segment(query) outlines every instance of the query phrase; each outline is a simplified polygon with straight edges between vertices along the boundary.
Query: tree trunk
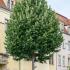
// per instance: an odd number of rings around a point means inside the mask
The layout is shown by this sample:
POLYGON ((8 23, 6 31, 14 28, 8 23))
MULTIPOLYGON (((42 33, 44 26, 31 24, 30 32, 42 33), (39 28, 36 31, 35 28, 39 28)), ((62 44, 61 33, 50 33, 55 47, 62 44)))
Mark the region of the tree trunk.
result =
POLYGON ((33 55, 32 62, 32 70, 34 70, 34 63, 35 57, 33 55))
POLYGON ((21 63, 19 59, 19 70, 21 70, 21 63))

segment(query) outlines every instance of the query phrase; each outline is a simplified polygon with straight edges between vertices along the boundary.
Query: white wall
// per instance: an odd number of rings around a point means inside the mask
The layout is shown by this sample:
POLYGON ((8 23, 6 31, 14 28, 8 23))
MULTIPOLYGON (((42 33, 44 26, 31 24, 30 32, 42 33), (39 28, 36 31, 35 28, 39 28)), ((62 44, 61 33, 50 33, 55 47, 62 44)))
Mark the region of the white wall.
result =
POLYGON ((68 41, 70 41, 70 36, 65 34, 63 34, 64 41, 64 45, 62 44, 60 48, 61 50, 58 52, 54 54, 54 60, 55 70, 67 70, 68 63, 68 59, 70 52, 68 49, 68 41), (58 55, 61 55, 61 66, 58 65, 59 61, 58 60, 58 55), (65 66, 63 66, 63 56, 65 56, 65 66), (62 47, 65 46, 65 48, 62 47))
POLYGON ((10 11, 0 8, 0 22, 5 23, 6 20, 4 19, 9 19, 10 15, 10 11))

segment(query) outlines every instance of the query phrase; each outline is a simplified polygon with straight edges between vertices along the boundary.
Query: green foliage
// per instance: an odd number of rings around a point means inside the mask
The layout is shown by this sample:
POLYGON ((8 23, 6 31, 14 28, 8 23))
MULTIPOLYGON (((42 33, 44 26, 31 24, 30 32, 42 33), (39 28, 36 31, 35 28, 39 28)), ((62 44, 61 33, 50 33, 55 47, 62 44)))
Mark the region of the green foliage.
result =
POLYGON ((69 67, 68 65, 67 70, 70 70, 70 66, 69 67))
POLYGON ((57 15, 52 10, 52 9, 48 7, 46 1, 44 0, 24 0, 19 3, 16 3, 16 4, 11 14, 11 15, 10 19, 7 24, 8 24, 7 30, 6 33, 6 48, 8 52, 9 53, 16 59, 18 60, 19 58, 19 60, 24 58, 24 59, 28 60, 32 60, 32 57, 35 56, 35 60, 39 62, 43 62, 47 60, 51 54, 52 53, 56 52, 56 50, 61 44, 63 40, 62 35, 59 28, 59 23, 55 16, 57 15))

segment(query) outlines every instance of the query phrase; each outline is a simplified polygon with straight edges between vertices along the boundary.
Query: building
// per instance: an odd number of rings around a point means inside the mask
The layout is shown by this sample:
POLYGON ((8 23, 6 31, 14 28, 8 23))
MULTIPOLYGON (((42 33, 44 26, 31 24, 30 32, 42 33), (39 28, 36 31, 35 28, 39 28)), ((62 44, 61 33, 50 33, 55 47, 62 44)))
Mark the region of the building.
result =
MULTIPOLYGON (((5 40, 5 31, 7 27, 7 24, 6 23, 10 16, 10 12, 12 11, 10 11, 14 4, 15 4, 15 0, 0 0, 0 70, 19 70, 20 67, 21 69, 22 70, 31 70, 31 68, 32 66, 30 61, 26 62, 28 61, 21 60, 20 62, 18 61, 14 61, 12 57, 7 55, 4 44, 5 40)), ((68 70, 68 69, 70 65, 70 53, 69 55, 70 51, 70 20, 67 18, 59 14, 57 14, 58 19, 61 24, 60 23, 60 28, 63 33, 63 36, 64 40, 62 44, 59 49, 60 49, 60 51, 56 53, 54 53, 53 57, 51 57, 49 61, 47 59, 47 63, 42 64, 40 63, 35 63, 35 70, 68 70)))
POLYGON ((6 66, 8 62, 7 63, 8 59, 8 54, 7 56, 6 52, 4 45, 5 37, 5 32, 6 24, 5 23, 7 18, 9 18, 10 14, 9 9, 8 9, 3 1, 4 0, 0 0, 0 70, 6 70, 7 69, 6 66))
POLYGON ((3 0, 5 4, 8 9, 11 9, 15 3, 16 0, 3 0))
POLYGON ((49 60, 49 70, 69 70, 70 68, 70 19, 69 19, 64 16, 57 13, 56 14, 56 15, 60 23, 60 28, 63 34, 62 33, 63 37, 63 41, 61 45, 58 49, 59 49, 59 52, 54 53, 53 55, 49 60))
POLYGON ((55 70, 69 70, 70 64, 70 20, 67 18, 59 14, 57 14, 58 19, 60 23, 60 28, 63 33, 63 38, 64 40, 62 44, 59 49, 60 49, 59 52, 54 53, 52 61, 53 61, 53 63, 55 70))

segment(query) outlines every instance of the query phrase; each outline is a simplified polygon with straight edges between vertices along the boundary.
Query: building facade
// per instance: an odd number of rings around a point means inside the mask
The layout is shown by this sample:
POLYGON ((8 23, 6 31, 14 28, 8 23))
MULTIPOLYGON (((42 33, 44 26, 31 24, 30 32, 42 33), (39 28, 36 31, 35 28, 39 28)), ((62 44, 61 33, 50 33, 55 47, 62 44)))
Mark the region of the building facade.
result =
POLYGON ((7 8, 11 10, 11 9, 15 3, 17 1, 15 0, 3 0, 7 8))
POLYGON ((59 22, 60 22, 60 28, 63 34, 63 40, 62 45, 58 48, 60 49, 59 52, 54 53, 53 58, 54 66, 55 70, 69 70, 70 64, 70 23, 69 19, 59 14, 57 14, 59 22))
POLYGON ((10 13, 8 9, 7 9, 4 2, 2 1, 4 0, 0 0, 0 70, 7 70, 8 59, 8 55, 6 53, 5 46, 4 48, 5 36, 5 30, 6 26, 5 22, 8 17, 9 19, 10 13))

